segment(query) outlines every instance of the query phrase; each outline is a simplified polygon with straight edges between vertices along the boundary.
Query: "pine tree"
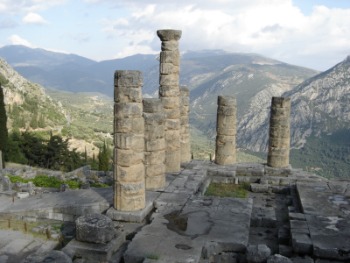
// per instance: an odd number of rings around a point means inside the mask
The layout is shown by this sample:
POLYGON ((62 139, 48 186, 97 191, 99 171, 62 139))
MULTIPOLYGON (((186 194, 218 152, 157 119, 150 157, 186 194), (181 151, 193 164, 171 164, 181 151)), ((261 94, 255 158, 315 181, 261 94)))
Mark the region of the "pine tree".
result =
POLYGON ((2 159, 3 167, 0 168, 4 168, 5 164, 5 156, 7 149, 8 134, 7 125, 7 117, 5 107, 3 90, 0 82, 0 149, 2 152, 2 159))
POLYGON ((102 149, 100 149, 98 157, 99 165, 99 170, 102 171, 108 171, 109 169, 109 164, 110 154, 108 148, 106 144, 106 142, 104 142, 102 149))

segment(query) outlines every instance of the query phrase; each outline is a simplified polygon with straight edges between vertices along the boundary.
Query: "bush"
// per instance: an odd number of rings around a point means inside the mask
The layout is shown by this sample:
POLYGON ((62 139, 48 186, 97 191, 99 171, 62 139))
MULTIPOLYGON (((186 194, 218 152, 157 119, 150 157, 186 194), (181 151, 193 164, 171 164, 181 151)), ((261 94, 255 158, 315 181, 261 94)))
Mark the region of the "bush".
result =
POLYGON ((58 188, 61 186, 62 182, 62 181, 53 176, 41 175, 37 175, 33 180, 34 185, 38 187, 43 187, 58 188))
POLYGON ((79 189, 81 185, 82 184, 78 181, 76 180, 69 180, 64 182, 68 185, 70 189, 79 189))
POLYGON ((17 182, 23 183, 27 183, 31 180, 20 177, 22 176, 9 175, 8 174, 9 180, 10 178, 11 183, 19 183, 17 182))

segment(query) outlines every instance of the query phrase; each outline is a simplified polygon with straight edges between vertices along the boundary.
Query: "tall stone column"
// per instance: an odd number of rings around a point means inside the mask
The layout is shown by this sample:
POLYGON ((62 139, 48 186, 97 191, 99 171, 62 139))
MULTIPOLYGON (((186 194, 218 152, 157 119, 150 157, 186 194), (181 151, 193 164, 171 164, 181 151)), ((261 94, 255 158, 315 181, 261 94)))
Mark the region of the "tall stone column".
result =
POLYGON ((290 136, 290 117, 291 103, 290 98, 278 97, 272 97, 271 110, 270 121, 269 136, 268 157, 267 164, 268 166, 278 168, 289 167, 290 136))
POLYGON ((231 96, 218 96, 217 121, 216 129, 217 133, 216 140, 216 144, 215 163, 221 165, 234 164, 236 161, 236 101, 235 97, 231 96))
POLYGON ((160 99, 152 98, 144 98, 143 101, 143 114, 145 122, 145 172, 146 190, 156 190, 163 189, 165 185, 165 151, 166 147, 165 138, 165 116, 163 112, 163 107, 160 99))
POLYGON ((114 143, 115 147, 114 152, 114 208, 121 211, 136 211, 145 208, 145 177, 144 154, 144 126, 142 98, 142 73, 139 71, 120 70, 115 72, 114 107, 114 143))
POLYGON ((181 87, 180 89, 181 101, 180 116, 181 114, 181 132, 180 130, 181 137, 180 141, 181 145, 181 163, 186 163, 191 161, 191 148, 190 135, 189 114, 189 104, 190 106, 189 89, 186 87, 181 87))
POLYGON ((165 160, 166 168, 166 172, 179 172, 181 168, 180 130, 180 102, 179 79, 179 68, 180 62, 179 45, 178 41, 181 37, 182 32, 179 30, 158 30, 157 34, 162 42, 160 56, 160 75, 159 82, 160 86, 159 91, 159 95, 163 105, 164 111, 166 115, 165 126, 166 130, 165 133, 166 145, 167 143, 165 160))

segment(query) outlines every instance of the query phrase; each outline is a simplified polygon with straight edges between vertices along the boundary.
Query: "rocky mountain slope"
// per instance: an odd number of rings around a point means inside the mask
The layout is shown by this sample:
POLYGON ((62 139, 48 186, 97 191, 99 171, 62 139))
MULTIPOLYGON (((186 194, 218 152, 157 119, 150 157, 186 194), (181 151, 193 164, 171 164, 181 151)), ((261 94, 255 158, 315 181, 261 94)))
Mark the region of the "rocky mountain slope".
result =
MULTIPOLYGON (((314 169, 331 177, 336 176, 344 176, 343 172, 347 171, 346 166, 350 165, 350 145, 349 141, 350 135, 350 56, 332 68, 307 80, 293 89, 279 95, 284 96, 291 97, 292 101, 291 116, 291 144, 294 149, 299 149, 293 151, 291 156, 294 162, 300 164, 305 168, 314 169)), ((254 151, 266 152, 267 148, 270 100, 264 100, 259 98, 267 95, 264 91, 255 97, 249 110, 243 117, 239 124, 239 132, 238 139, 240 145, 254 151)))
POLYGON ((8 127, 13 128, 25 129, 29 128, 38 128, 61 129, 66 121, 66 113, 61 104, 54 100, 46 94, 44 88, 27 80, 17 73, 7 62, 0 58, 0 79, 4 92, 5 104, 7 108, 8 120, 9 120, 8 127), (40 120, 44 123, 39 124, 40 120))

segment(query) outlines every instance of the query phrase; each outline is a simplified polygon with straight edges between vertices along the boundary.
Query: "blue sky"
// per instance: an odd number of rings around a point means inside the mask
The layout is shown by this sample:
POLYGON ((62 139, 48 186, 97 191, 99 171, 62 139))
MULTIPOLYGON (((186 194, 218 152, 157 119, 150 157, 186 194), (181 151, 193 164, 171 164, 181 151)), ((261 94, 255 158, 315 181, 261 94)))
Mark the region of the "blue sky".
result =
POLYGON ((139 53, 148 54, 159 53, 160 42, 156 35, 156 30, 166 28, 182 29, 183 33, 180 43, 181 51, 211 49, 221 49, 232 52, 256 53, 289 63, 321 70, 326 70, 350 55, 350 0, 191 0, 179 0, 175 1, 161 0, 15 0, 0 0, 0 46, 18 44, 55 51, 78 54, 98 61, 123 57, 139 53))

